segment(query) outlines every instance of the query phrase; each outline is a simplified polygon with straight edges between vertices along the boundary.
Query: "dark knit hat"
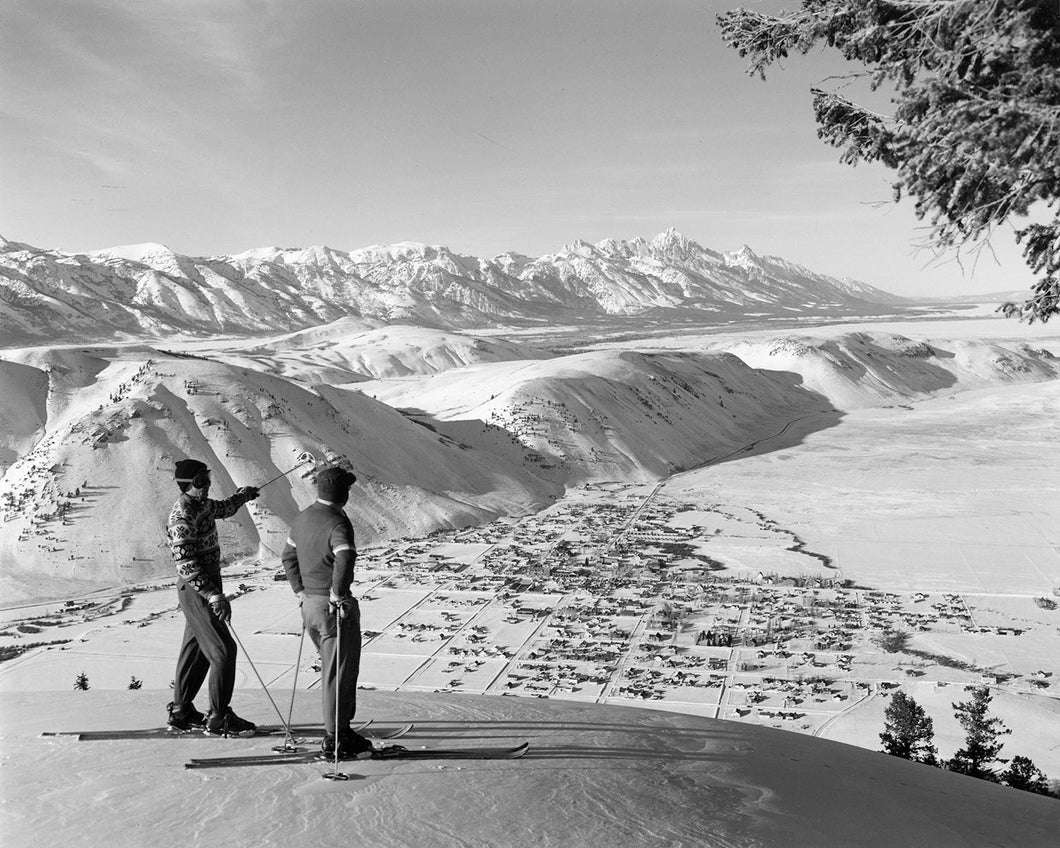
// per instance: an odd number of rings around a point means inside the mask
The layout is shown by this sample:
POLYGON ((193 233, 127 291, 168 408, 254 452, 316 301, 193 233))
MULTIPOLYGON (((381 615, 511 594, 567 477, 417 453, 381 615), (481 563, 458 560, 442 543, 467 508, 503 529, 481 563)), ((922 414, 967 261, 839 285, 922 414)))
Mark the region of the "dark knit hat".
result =
POLYGON ((348 496, 349 489, 357 480, 356 475, 345 469, 337 467, 331 467, 323 470, 317 475, 316 482, 317 493, 320 498, 331 502, 344 503, 348 496))
POLYGON ((207 465, 199 460, 191 459, 186 459, 175 462, 175 478, 178 483, 189 483, 200 473, 208 470, 207 465))

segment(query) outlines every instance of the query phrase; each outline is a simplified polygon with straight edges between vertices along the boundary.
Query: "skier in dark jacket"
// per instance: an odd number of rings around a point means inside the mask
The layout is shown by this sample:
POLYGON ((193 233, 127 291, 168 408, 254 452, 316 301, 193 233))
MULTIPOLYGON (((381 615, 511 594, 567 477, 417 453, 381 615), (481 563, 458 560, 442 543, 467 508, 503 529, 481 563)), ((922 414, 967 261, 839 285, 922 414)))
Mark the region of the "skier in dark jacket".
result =
POLYGON ((178 731, 201 727, 210 735, 253 735, 257 729, 254 724, 237 716, 230 707, 235 679, 237 646, 227 626, 231 616, 231 606, 222 589, 219 545, 215 521, 233 516, 245 503, 258 497, 259 491, 253 487, 242 487, 230 498, 220 501, 209 499, 210 475, 208 467, 198 460, 186 459, 176 463, 175 477, 181 493, 169 516, 167 531, 173 557, 176 562, 178 601, 186 622, 174 680, 174 700, 169 706, 168 725, 178 731), (209 677, 210 708, 207 717, 195 709, 193 701, 208 673, 209 677))
POLYGON ((292 589, 299 598, 304 626, 320 652, 322 667, 322 703, 325 734, 321 750, 330 757, 337 753, 339 758, 354 758, 373 750, 370 741, 351 730, 350 725, 356 710, 356 692, 361 650, 360 609, 350 590, 357 556, 352 525, 343 510, 357 476, 345 469, 334 467, 321 471, 316 480, 318 499, 295 518, 282 555, 282 562, 292 589), (336 685, 338 689, 338 715, 336 711, 336 685))

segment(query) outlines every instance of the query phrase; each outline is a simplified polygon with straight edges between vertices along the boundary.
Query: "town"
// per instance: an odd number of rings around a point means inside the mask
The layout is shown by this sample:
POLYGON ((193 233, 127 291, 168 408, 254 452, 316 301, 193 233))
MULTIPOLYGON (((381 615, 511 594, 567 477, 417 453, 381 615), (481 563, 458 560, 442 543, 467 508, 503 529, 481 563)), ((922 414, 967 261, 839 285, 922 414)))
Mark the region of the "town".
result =
MULTIPOLYGON (((986 683, 1016 695, 1057 695, 1060 618, 1055 597, 936 591, 896 592, 859 584, 793 532, 754 507, 681 501, 668 495, 664 484, 586 484, 540 512, 365 548, 358 558, 355 592, 361 601, 363 638, 361 688, 567 699, 642 706, 818 734, 857 705, 906 685, 945 687, 986 683), (1005 656, 1005 663, 974 661, 979 656, 1005 656)), ((117 639, 122 626, 173 628, 178 616, 169 579, 53 604, 8 610, 0 635, 2 686, 18 688, 35 666, 30 654, 57 651, 98 679, 119 686, 123 672, 161 688, 171 675, 166 636, 142 629, 140 639, 163 645, 160 656, 116 668, 87 661, 88 639, 117 639)), ((226 566, 226 583, 253 656, 273 655, 276 686, 294 668, 284 661, 298 635, 297 614, 278 563, 249 560, 226 566)), ((307 671, 320 667, 307 653, 307 671)))
POLYGON ((1018 640, 1035 629, 1059 656, 1053 598, 1004 598, 1026 615, 998 615, 998 598, 927 592, 900 594, 857 585, 795 535, 753 509, 680 503, 660 494, 660 486, 587 486, 542 513, 476 528, 436 533, 427 540, 408 539, 363 553, 357 566, 366 639, 360 684, 367 687, 565 698, 608 703, 630 703, 812 732, 875 693, 885 693, 908 681, 934 682, 941 686, 986 682, 1024 693, 1048 693, 1056 680, 1047 653, 1034 648, 1005 668, 981 668, 959 657, 916 648, 910 639, 916 634, 1018 640))

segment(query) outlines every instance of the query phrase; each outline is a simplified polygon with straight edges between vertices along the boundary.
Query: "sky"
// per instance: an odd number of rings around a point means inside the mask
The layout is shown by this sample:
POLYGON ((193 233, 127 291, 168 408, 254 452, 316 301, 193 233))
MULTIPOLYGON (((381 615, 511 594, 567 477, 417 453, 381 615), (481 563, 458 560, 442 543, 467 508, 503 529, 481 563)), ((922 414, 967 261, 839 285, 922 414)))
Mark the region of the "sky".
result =
MULTIPOLYGON (((650 237, 670 227, 714 250, 734 250, 745 244, 834 276, 855 278, 902 295, 967 294, 1024 289, 1033 281, 1007 228, 994 234, 991 253, 938 260, 922 247, 927 233, 909 203, 891 204, 889 173, 882 166, 838 164, 838 152, 816 139, 810 85, 852 68, 826 52, 792 58, 762 80, 745 74, 745 62, 722 42, 714 17, 737 0, 0 0, 0 236, 41 247, 78 252, 152 240, 193 256, 232 254, 254 247, 326 245, 344 250, 403 240, 445 245, 458 252, 488 257, 511 250, 537 257, 578 239, 650 237)), ((742 5, 774 12, 788 3, 745 0, 742 5)))

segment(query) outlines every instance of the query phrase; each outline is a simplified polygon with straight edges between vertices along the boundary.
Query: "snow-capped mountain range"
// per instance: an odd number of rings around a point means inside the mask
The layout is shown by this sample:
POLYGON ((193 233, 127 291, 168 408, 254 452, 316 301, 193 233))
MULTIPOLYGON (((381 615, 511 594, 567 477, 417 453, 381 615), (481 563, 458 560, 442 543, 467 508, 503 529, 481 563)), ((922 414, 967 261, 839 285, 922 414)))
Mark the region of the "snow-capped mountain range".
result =
POLYGON ((161 244, 147 243, 76 254, 38 248, 0 238, 0 346, 123 337, 160 336, 176 333, 245 335, 296 330, 348 317, 363 319, 366 327, 395 323, 462 329, 508 324, 540 324, 633 315, 694 321, 768 315, 870 314, 891 311, 906 300, 862 283, 828 277, 777 257, 756 255, 747 245, 730 254, 711 251, 671 229, 651 239, 575 241, 556 253, 534 258, 510 252, 488 259, 457 254, 445 247, 406 242, 342 251, 326 247, 260 248, 229 256, 196 258, 180 255, 161 244))

